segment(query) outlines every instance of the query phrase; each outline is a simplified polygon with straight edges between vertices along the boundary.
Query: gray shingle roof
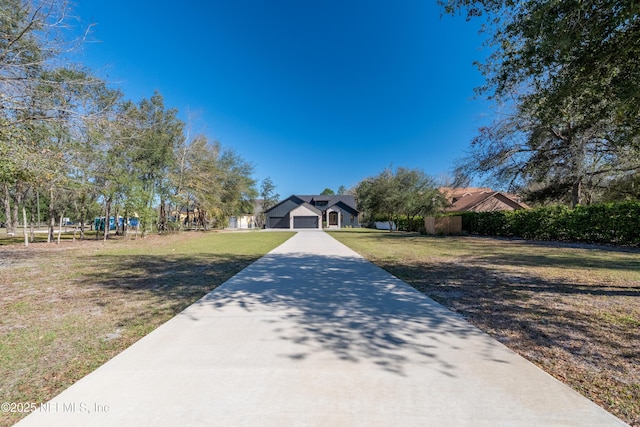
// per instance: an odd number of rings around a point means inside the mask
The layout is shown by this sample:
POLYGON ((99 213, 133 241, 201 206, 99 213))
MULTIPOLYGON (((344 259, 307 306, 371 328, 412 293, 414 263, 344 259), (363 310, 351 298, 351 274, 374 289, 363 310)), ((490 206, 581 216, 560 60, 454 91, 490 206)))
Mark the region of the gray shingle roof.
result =
POLYGON ((320 201, 324 201, 328 202, 326 206, 330 207, 340 202, 358 212, 357 206, 354 195, 295 195, 300 199, 306 202, 310 203, 312 200, 316 202, 320 201))

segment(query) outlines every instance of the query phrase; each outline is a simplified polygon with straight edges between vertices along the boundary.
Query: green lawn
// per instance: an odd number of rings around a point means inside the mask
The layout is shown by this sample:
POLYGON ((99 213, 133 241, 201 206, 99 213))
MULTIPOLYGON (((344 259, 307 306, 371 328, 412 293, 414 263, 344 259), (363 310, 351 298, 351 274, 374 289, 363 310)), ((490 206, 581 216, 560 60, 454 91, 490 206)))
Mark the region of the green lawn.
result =
MULTIPOLYGON (((63 241, 61 245, 37 243, 25 248, 19 244, 0 246, 0 362, 0 394, 3 402, 45 402, 120 352, 245 267, 292 236, 289 232, 268 233, 255 231, 238 233, 222 232, 190 232, 126 241, 63 241)), ((0 413, 0 426, 15 424, 20 415, 0 413)))
POLYGON ((467 237, 431 237, 405 233, 392 233, 369 230, 333 231, 331 235, 375 263, 452 310, 460 313, 472 323, 630 424, 640 426, 640 287, 640 251, 636 249, 530 242, 515 240, 467 237))

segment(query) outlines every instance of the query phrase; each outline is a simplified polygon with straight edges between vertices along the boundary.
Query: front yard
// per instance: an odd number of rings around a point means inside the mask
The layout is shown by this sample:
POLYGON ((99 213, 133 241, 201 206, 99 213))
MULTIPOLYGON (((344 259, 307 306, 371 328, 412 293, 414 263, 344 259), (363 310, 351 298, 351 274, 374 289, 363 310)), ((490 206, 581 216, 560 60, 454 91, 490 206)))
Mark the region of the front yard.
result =
MULTIPOLYGON (((414 234, 353 230, 330 232, 332 236, 452 310, 457 311, 475 325, 630 424, 640 427, 640 250, 467 237, 427 237, 414 234)), ((43 403, 142 337, 256 259, 289 238, 294 233, 225 233, 209 232, 157 236, 131 241, 75 241, 59 245, 36 244, 26 248, 19 245, 0 245, 0 395, 4 402, 43 403)), ((11 425, 19 419, 20 413, 0 413, 0 426, 11 425)))
POLYGON ((331 232, 333 236, 370 260, 452 310, 460 313, 469 321, 554 376, 632 425, 640 427, 640 250, 469 237, 428 237, 415 234, 382 232, 369 230, 331 232))
MULTIPOLYGON (((88 241, 64 242, 60 245, 41 243, 25 248, 19 245, 0 246, 0 402, 29 403, 44 403, 160 325, 255 260, 290 237, 292 232, 269 233, 249 232, 244 233, 191 232, 129 241, 88 241)), ((22 414, 0 412, 0 425, 7 426, 16 422, 22 414)))

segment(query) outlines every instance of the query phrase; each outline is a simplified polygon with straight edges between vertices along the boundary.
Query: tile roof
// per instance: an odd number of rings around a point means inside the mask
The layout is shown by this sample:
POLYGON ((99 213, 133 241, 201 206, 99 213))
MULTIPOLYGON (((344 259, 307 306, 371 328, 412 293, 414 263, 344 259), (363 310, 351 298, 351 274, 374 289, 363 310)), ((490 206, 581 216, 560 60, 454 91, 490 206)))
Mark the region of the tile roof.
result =
POLYGON ((509 207, 512 209, 529 209, 527 205, 521 202, 518 196, 511 194, 494 191, 489 188, 443 188, 440 190, 451 204, 445 211, 450 212, 459 212, 470 211, 478 209, 483 210, 497 210, 497 206, 501 204, 509 207), (491 199, 495 199, 493 206, 480 206, 491 199))

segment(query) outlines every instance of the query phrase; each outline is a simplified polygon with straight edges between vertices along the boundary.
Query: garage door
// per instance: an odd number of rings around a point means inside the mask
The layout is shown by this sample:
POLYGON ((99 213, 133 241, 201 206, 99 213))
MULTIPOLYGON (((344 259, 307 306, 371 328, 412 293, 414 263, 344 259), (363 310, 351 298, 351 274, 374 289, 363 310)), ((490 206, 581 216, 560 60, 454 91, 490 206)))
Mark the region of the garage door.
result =
POLYGON ((268 220, 269 221, 268 228, 289 228, 289 220, 288 218, 278 217, 269 217, 268 220))
POLYGON ((294 219, 294 228, 318 228, 318 217, 316 216, 295 216, 294 219))

